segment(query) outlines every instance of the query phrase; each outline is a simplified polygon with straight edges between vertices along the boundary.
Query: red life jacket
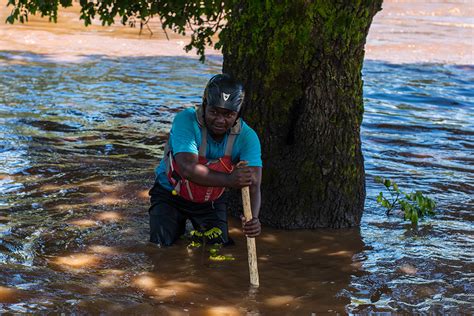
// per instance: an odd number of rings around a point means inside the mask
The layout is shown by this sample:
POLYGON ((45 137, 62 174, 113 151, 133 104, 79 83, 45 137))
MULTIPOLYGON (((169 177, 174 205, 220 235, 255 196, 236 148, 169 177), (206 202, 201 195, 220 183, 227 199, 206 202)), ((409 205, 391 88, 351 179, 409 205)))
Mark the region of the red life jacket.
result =
MULTIPOLYGON (((212 187, 202 186, 183 178, 176 163, 172 153, 168 148, 168 143, 165 149, 165 155, 167 155, 167 172, 168 180, 174 188, 173 194, 176 194, 187 200, 197 203, 203 203, 217 200, 223 193, 226 187, 212 187)), ((207 140, 207 129, 202 124, 201 129, 201 144, 199 148, 198 162, 201 164, 206 165, 209 169, 229 174, 233 171, 234 167, 232 163, 231 156, 234 142, 237 135, 233 133, 228 135, 224 156, 214 160, 209 160, 206 158, 207 140)))

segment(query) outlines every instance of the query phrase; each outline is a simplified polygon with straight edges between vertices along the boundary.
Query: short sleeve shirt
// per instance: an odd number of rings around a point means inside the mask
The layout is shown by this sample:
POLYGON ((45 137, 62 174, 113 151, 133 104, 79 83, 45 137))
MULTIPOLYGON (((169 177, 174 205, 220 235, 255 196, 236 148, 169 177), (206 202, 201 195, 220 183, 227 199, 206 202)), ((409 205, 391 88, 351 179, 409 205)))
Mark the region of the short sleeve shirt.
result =
MULTIPOLYGON (((193 108, 189 108, 177 114, 173 121, 170 133, 169 144, 171 152, 175 155, 182 152, 191 153, 198 155, 202 136, 200 127, 196 117, 196 110, 193 108)), ((248 166, 257 167, 262 167, 261 152, 261 148, 259 139, 255 131, 242 120, 241 131, 236 137, 234 143, 231 157, 234 164, 240 161, 248 161, 248 166)), ((222 140, 217 143, 208 132, 207 138, 206 159, 211 160, 223 157, 228 137, 227 133, 222 140)), ((161 162, 155 170, 156 179, 163 187, 171 191, 173 189, 167 178, 165 158, 161 162)))

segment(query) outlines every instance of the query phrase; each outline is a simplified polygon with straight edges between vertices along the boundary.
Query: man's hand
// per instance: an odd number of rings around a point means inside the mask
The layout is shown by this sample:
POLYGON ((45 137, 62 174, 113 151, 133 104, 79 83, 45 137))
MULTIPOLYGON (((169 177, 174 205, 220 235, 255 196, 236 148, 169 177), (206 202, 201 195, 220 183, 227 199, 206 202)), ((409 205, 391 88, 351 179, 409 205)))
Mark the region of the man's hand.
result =
POLYGON ((242 227, 244 234, 248 237, 257 237, 261 232, 261 226, 260 222, 258 218, 252 218, 251 220, 247 221, 243 215, 241 215, 242 227))
POLYGON ((244 187, 249 186, 252 184, 253 178, 253 173, 250 167, 244 166, 237 166, 232 172, 229 176, 229 187, 236 188, 240 188, 244 187))

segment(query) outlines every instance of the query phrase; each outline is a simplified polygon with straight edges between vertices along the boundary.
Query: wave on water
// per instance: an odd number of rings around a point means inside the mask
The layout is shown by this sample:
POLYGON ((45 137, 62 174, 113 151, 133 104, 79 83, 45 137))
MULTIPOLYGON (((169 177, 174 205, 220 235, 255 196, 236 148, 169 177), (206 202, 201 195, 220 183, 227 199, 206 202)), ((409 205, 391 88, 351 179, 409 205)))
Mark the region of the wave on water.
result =
MULTIPOLYGON (((121 249, 122 256, 115 254, 125 270, 131 259, 139 267, 150 267, 143 250, 124 250, 123 245, 138 245, 146 235, 145 214, 140 210, 146 208, 146 191, 141 199, 133 194, 143 189, 143 182, 152 183, 153 169, 162 153, 168 130, 175 113, 200 101, 203 84, 221 67, 217 60, 202 64, 191 58, 170 57, 104 58, 95 56, 80 63, 50 63, 47 57, 30 54, 14 58, 16 52, 2 52, 0 68, 0 152, 3 162, 0 166, 0 261, 4 264, 41 268, 72 283, 74 274, 66 275, 56 271, 58 262, 65 262, 73 268, 81 262, 104 268, 111 252, 121 249), (89 243, 106 242, 109 248, 99 253, 87 249, 89 243), (61 257, 67 249, 80 249, 83 257, 61 257)), ((474 67, 433 64, 401 64, 367 61, 363 69, 365 109, 362 131, 362 139, 367 177, 367 200, 360 233, 365 247, 351 260, 362 268, 353 274, 349 283, 339 295, 350 298, 346 311, 355 313, 368 311, 443 312, 469 311, 473 293, 469 275, 462 272, 472 270, 474 259, 469 250, 472 245, 473 225, 474 160, 472 156, 474 128, 474 67), (438 201, 437 215, 423 222, 417 232, 397 216, 387 217, 374 200, 382 188, 372 180, 376 175, 394 179, 406 191, 421 190, 438 201)), ((315 277, 301 274, 297 264, 283 266, 299 279, 315 277)), ((313 284, 306 289, 308 298, 317 296, 313 280, 313 284)), ((54 291, 50 281, 42 281, 36 285, 54 291)), ((10 282, 11 274, 5 274, 0 281, 10 282)), ((58 290, 56 300, 64 293, 58 290)), ((317 251, 307 244, 306 249, 317 251)))

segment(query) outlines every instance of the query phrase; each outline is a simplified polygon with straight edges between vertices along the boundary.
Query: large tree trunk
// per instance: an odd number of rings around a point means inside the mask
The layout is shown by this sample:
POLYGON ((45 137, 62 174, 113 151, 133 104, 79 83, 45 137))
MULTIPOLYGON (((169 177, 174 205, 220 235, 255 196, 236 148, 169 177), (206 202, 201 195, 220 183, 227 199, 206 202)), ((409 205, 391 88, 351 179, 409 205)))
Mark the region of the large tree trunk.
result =
POLYGON ((262 189, 262 206, 260 218, 263 223, 282 228, 350 227, 359 224, 363 210, 365 197, 365 178, 360 136, 360 129, 363 113, 363 104, 361 71, 364 57, 364 45, 373 16, 380 10, 382 1, 348 1, 344 2, 327 0, 314 2, 298 0, 290 1, 249 1, 240 1, 230 15, 227 27, 222 33, 224 61, 223 71, 232 74, 242 80, 246 89, 244 117, 260 136, 264 167, 262 189))

